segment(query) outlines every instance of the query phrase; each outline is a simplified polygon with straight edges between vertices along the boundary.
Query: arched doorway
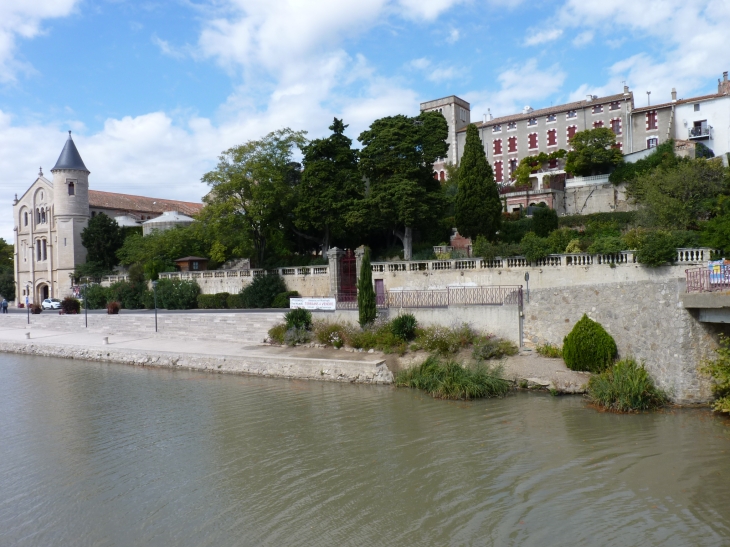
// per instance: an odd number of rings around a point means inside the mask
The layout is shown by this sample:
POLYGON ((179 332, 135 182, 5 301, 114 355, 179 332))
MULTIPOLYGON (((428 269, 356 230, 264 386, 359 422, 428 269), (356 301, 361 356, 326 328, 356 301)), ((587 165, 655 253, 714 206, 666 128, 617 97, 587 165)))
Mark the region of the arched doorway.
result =
POLYGON ((43 283, 38 286, 37 292, 39 300, 39 302, 49 298, 49 288, 48 284, 43 283))

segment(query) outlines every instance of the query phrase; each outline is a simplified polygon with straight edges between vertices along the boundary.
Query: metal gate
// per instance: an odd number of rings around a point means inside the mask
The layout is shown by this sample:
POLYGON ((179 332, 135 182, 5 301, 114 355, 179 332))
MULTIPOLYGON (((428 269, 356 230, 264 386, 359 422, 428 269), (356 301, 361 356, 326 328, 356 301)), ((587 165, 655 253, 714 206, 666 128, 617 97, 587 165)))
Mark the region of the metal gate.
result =
POLYGON ((339 261, 339 277, 340 285, 338 291, 338 302, 357 302, 357 282, 356 259, 354 252, 348 249, 339 261))

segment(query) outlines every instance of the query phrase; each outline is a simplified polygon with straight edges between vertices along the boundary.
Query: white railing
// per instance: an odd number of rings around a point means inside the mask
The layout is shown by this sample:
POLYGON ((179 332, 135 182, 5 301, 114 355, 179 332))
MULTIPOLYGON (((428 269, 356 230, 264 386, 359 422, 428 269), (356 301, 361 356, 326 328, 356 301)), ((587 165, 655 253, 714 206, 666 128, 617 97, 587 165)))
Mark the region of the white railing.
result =
MULTIPOLYGON (((161 279, 191 279, 224 278, 247 278, 263 276, 269 273, 277 273, 283 276, 325 276, 329 274, 329 266, 316 266, 314 267, 280 268, 271 270, 258 269, 240 270, 211 270, 196 272, 166 272, 158 274, 161 279)), ((102 279, 106 281, 114 282, 128 279, 128 276, 109 276, 102 279)))
POLYGON ((609 184, 609 174, 602 174, 604 175, 599 175, 583 177, 575 177, 571 179, 566 179, 566 188, 574 187, 590 185, 605 184, 609 184))

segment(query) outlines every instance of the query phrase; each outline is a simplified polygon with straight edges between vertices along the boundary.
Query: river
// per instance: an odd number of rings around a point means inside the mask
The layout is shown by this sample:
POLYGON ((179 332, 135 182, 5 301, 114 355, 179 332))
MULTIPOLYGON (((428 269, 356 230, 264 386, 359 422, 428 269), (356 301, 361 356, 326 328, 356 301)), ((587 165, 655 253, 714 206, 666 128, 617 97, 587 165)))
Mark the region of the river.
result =
POLYGON ((532 546, 720 546, 730 544, 730 421, 703 410, 677 410, 641 415, 611 415, 587 408, 581 398, 518 393, 503 399, 466 403, 434 400, 413 390, 187 372, 0 354, 0 546, 412 546, 441 545, 532 546))

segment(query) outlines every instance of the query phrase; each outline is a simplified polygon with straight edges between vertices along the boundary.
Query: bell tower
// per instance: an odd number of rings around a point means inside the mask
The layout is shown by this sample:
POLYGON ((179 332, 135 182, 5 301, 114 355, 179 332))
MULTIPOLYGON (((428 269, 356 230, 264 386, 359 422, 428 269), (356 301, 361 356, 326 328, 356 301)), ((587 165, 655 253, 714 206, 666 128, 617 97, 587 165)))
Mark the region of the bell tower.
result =
POLYGON ((88 171, 77 149, 69 131, 68 139, 55 165, 51 170, 53 177, 53 219, 57 236, 53 242, 55 249, 57 287, 63 287, 68 285, 69 276, 78 264, 84 263, 86 259, 86 251, 81 242, 81 232, 88 224, 89 216, 88 171))

